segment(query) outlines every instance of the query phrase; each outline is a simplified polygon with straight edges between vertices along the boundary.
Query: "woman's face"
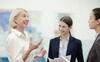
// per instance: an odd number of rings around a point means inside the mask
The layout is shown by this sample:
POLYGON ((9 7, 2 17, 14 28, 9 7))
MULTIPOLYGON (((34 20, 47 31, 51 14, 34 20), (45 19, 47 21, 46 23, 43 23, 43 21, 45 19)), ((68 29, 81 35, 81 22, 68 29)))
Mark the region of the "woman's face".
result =
POLYGON ((17 25, 17 27, 24 28, 26 27, 29 21, 28 13, 24 11, 20 12, 15 18, 15 21, 17 25))
POLYGON ((64 35, 68 34, 71 28, 72 27, 68 27, 68 25, 62 21, 59 22, 59 27, 60 35, 64 35))
POLYGON ((95 17, 93 13, 93 11, 90 15, 88 23, 89 23, 89 28, 92 29, 96 29, 97 25, 98 25, 98 21, 94 19, 96 18, 95 17))

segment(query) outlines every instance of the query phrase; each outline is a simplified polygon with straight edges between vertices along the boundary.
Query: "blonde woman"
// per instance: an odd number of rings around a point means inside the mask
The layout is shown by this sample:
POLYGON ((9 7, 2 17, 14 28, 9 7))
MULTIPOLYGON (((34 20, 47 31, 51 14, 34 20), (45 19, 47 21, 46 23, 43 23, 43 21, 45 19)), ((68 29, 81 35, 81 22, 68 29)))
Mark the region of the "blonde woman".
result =
POLYGON ((29 21, 28 13, 25 9, 19 8, 12 10, 12 13, 11 13, 9 22, 11 27, 12 28, 10 33, 9 33, 6 44, 6 49, 8 56, 9 61, 12 62, 31 62, 34 57, 38 58, 39 57, 45 56, 43 55, 47 52, 43 49, 41 49, 40 53, 36 56, 33 55, 35 54, 32 54, 32 51, 34 51, 34 49, 38 48, 42 41, 43 40, 39 40, 34 43, 31 42, 31 40, 28 35, 26 31, 24 30, 27 25, 29 21))

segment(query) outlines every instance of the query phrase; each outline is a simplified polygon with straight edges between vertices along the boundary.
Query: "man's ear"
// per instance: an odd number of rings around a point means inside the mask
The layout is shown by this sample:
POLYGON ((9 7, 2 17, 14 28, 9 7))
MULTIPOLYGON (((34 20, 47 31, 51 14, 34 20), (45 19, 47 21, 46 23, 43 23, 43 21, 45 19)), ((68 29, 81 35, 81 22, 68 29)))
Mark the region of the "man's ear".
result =
POLYGON ((96 24, 100 24, 100 19, 96 20, 99 22, 96 24))

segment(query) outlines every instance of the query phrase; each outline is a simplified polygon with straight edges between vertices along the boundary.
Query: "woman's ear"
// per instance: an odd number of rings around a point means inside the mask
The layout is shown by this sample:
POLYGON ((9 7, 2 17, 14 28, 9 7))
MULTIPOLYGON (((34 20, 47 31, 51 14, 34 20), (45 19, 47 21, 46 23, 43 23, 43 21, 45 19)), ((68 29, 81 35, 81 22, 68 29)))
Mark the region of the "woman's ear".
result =
POLYGON ((72 29, 72 26, 69 28, 72 29))
POLYGON ((14 19, 14 21, 17 25, 17 17, 15 15, 14 19))
POLYGON ((14 16, 14 20, 17 20, 17 16, 14 16))

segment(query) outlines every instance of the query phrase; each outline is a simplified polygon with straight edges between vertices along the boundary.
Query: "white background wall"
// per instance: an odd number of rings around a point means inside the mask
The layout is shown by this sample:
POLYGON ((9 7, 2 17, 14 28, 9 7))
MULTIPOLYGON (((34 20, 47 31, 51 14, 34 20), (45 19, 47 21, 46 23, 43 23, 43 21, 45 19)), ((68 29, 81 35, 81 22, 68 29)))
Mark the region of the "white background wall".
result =
POLYGON ((90 49, 93 42, 93 37, 94 39, 95 32, 89 29, 88 26, 88 20, 89 14, 93 8, 98 7, 100 7, 100 0, 0 0, 0 9, 9 9, 20 8, 24 8, 30 10, 36 10, 41 11, 43 12, 42 23, 41 29, 45 35, 46 36, 52 37, 53 33, 52 33, 55 28, 56 25, 54 25, 58 23, 57 22, 55 18, 53 18, 57 15, 52 15, 56 12, 71 13, 72 15, 72 16, 74 23, 72 31, 74 36, 82 40, 84 55, 85 59, 85 61, 89 50, 90 49))

